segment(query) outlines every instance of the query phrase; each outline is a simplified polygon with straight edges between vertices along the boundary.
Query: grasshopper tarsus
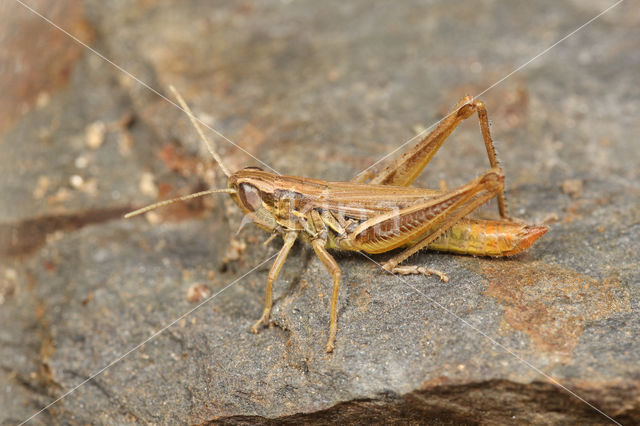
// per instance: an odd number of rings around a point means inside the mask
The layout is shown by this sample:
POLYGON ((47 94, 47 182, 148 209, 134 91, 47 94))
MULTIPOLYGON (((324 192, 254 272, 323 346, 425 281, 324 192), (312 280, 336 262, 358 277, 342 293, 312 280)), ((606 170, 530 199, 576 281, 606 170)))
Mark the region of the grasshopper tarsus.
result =
POLYGON ((333 329, 330 329, 330 340, 325 346, 325 352, 328 353, 332 353, 335 348, 335 344, 334 342, 337 331, 333 329))
POLYGON ((448 282, 449 280, 448 276, 444 273, 440 271, 433 269, 425 267, 414 265, 407 265, 405 266, 396 266, 392 268, 389 272, 394 274, 405 275, 424 275, 426 276, 435 275, 439 277, 442 282, 448 282))
POLYGON ((254 334, 258 334, 261 328, 264 327, 268 326, 270 315, 270 310, 265 309, 260 319, 255 322, 250 329, 250 331, 254 334))
MULTIPOLYGON (((444 273, 421 266, 397 266, 424 247, 448 252, 488 256, 509 256, 524 251, 548 230, 543 226, 532 226, 509 220, 504 193, 504 174, 499 164, 490 131, 486 108, 483 102, 470 96, 463 97, 446 117, 418 143, 377 173, 365 169, 350 182, 334 182, 274 174, 251 166, 231 174, 206 138, 191 111, 180 95, 172 88, 181 105, 214 158, 228 178, 228 189, 205 191, 192 197, 226 191, 245 214, 245 218, 270 233, 283 235, 284 243, 268 273, 263 314, 251 327, 251 332, 256 333, 269 322, 273 303, 273 286, 295 241, 300 237, 311 244, 316 254, 332 277, 333 285, 330 307, 329 337, 324 350, 329 353, 334 350, 337 331, 337 305, 341 270, 327 249, 337 249, 366 252, 371 254, 387 252, 402 246, 402 250, 383 265, 384 270, 398 274, 438 275, 445 283, 449 279, 444 273), (433 190, 410 187, 456 127, 464 120, 476 112, 490 165, 488 170, 478 178, 453 190, 433 190), (470 214, 492 198, 497 198, 500 220, 471 219, 470 214)), ((173 202, 169 200, 138 210, 136 214, 173 202)))

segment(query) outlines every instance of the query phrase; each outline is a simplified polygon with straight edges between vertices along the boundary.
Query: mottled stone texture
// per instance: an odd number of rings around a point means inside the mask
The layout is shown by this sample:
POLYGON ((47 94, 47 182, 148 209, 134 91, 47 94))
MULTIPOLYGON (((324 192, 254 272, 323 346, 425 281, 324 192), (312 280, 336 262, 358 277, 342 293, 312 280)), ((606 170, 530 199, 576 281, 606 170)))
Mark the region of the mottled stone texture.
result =
MULTIPOLYGON (((550 384, 549 376, 623 424, 640 422, 640 144, 640 52, 640 10, 634 1, 627 1, 483 94, 506 176, 510 211, 532 223, 548 223, 551 230, 525 254, 504 261, 424 252, 409 261, 447 272, 449 284, 425 276, 392 277, 358 254, 336 254, 343 272, 335 354, 322 352, 328 333, 330 277, 308 247, 295 247, 275 287, 273 326, 254 336, 247 331, 261 313, 268 263, 243 276, 278 250, 279 240, 263 246, 266 235, 249 226, 236 235, 241 216, 224 195, 165 208, 145 219, 121 220, 121 212, 158 200, 225 184, 182 112, 16 3, 0 4, 0 325, 0 423, 19 423, 166 326, 171 326, 37 417, 31 423, 281 423, 355 421, 435 423, 606 423, 608 419, 569 393, 550 384), (217 296, 192 312, 206 289, 217 296)), ((109 1, 47 2, 43 0, 28 3, 163 95, 173 83, 189 101, 197 115, 255 157, 282 173, 335 180, 348 179, 440 118, 463 95, 480 93, 614 2, 610 1, 330 2, 243 1, 237 2, 109 1)), ((489 167, 475 117, 459 128, 431 163, 418 184, 435 188, 462 184, 489 167)), ((231 169, 259 163, 211 132, 231 169)))

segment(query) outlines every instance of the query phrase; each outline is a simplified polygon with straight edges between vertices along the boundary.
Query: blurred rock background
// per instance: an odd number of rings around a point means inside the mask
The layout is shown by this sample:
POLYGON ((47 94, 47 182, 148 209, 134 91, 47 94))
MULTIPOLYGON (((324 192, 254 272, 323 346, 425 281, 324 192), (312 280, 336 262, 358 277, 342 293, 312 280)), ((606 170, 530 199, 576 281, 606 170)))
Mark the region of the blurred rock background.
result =
MULTIPOLYGON (((52 2, 29 0, 28 5, 114 62, 108 63, 15 1, 4 1, 0 6, 0 423, 21 422, 229 284, 237 282, 34 419, 30 423, 196 423, 390 421, 449 423, 603 423, 609 420, 589 405, 550 383, 550 376, 623 425, 640 420, 640 162, 640 52, 640 10, 636 1, 626 0, 504 81, 500 80, 614 3, 610 1, 421 2, 171 1, 52 2), (236 235, 241 215, 223 195, 159 209, 145 218, 122 221, 122 213, 151 202, 225 184, 184 114, 163 98, 175 84, 200 118, 264 164, 210 132, 230 169, 265 164, 282 173, 334 180, 347 180, 443 117, 463 94, 482 94, 505 172, 511 213, 532 223, 548 223, 551 231, 526 253, 511 259, 487 259, 423 252, 409 261, 445 271, 450 283, 424 277, 392 278, 358 254, 336 255, 343 272, 336 353, 325 355, 331 278, 307 246, 293 250, 275 287, 273 326, 254 336, 247 331, 261 313, 268 263, 240 278, 279 249, 279 240, 264 248, 265 235, 251 226, 236 235)), ((475 117, 460 127, 424 172, 418 185, 456 187, 489 167, 475 117)))

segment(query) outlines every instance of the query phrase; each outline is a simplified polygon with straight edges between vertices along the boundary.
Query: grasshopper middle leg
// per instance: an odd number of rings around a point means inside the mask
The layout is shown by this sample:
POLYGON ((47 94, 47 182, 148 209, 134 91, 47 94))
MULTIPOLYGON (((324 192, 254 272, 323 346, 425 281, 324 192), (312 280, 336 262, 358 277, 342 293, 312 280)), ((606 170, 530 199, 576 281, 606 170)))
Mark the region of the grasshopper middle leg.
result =
POLYGON ((333 278, 333 286, 330 311, 330 323, 329 338, 324 350, 328 353, 332 352, 334 348, 334 344, 337 331, 337 305, 339 286, 341 275, 341 271, 336 261, 325 248, 326 240, 321 239, 320 238, 312 241, 312 245, 316 254, 333 278))
MULTIPOLYGON (((325 348, 325 352, 332 352, 334 348, 334 344, 337 331, 337 304, 341 271, 336 261, 328 252, 325 247, 326 243, 326 238, 317 238, 312 241, 312 245, 316 254, 332 276, 333 280, 333 288, 331 300, 329 338, 325 348)), ((280 251, 269 272, 267 281, 265 301, 265 306, 261 318, 252 325, 251 330, 254 333, 258 333, 260 327, 267 324, 269 320, 273 304, 272 287, 273 283, 277 278, 283 266, 287 256, 297 237, 297 232, 290 232, 284 235, 284 244, 280 251)), ((326 231, 322 234, 326 235, 326 231)))

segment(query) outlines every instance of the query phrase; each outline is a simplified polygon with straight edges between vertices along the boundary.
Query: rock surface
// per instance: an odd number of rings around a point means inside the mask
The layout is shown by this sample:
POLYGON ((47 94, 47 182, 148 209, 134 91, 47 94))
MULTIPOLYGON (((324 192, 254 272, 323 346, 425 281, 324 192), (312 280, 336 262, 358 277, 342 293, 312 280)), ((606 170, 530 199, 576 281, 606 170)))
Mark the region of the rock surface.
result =
MULTIPOLYGON (((451 279, 446 285, 430 277, 393 277, 357 253, 335 255, 343 271, 336 352, 328 356, 322 349, 328 335, 329 275, 307 246, 295 246, 275 287, 273 326, 254 336, 247 331, 261 311, 269 257, 277 251, 279 242, 262 245, 267 236, 249 227, 236 235, 242 216, 224 196, 162 208, 146 219, 121 220, 121 213, 156 200, 226 185, 181 111, 15 2, 0 4, 0 89, 0 201, 0 423, 22 422, 96 373, 101 373, 34 418, 30 423, 322 423, 345 421, 464 423, 607 423, 606 415, 625 425, 640 422, 640 153, 639 8, 626 1, 505 80, 500 80, 614 2, 404 2, 400 3, 243 1, 238 3, 139 1, 49 3, 42 0, 28 4, 166 97, 170 83, 178 88, 199 117, 268 166, 282 173, 337 180, 350 178, 442 117, 463 94, 483 94, 506 175, 511 212, 533 223, 550 223, 550 231, 524 255, 501 260, 422 252, 409 261, 445 271, 451 279)), ((489 167, 475 118, 461 126, 428 167, 418 185, 456 187, 489 167)), ((230 169, 262 164, 211 133, 230 169)))

